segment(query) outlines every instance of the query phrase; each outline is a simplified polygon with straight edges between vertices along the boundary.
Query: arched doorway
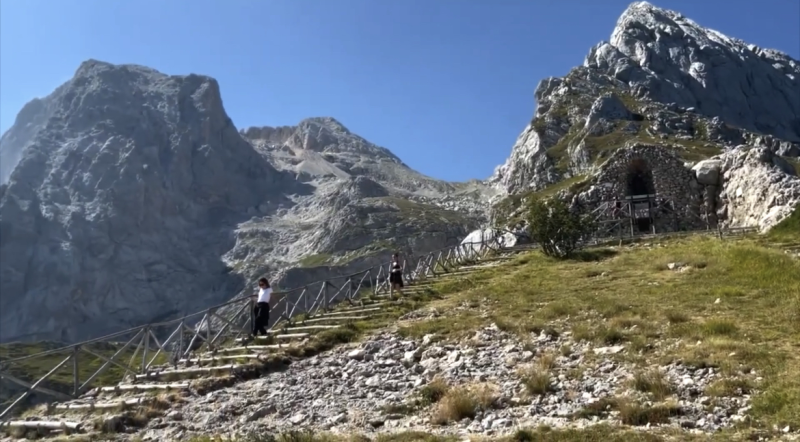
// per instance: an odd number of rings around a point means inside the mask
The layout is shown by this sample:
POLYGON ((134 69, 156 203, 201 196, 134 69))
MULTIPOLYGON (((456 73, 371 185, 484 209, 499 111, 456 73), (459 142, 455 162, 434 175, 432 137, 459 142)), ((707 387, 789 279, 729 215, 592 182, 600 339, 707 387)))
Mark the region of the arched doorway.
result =
POLYGON ((653 221, 653 212, 652 196, 655 192, 652 173, 645 160, 638 158, 634 158, 628 165, 626 180, 627 182, 627 193, 631 203, 631 210, 637 230, 641 232, 648 232, 651 228, 653 221))
POLYGON ((655 193, 653 182, 652 173, 646 162, 642 158, 632 159, 628 166, 627 180, 628 194, 630 196, 647 195, 655 193))

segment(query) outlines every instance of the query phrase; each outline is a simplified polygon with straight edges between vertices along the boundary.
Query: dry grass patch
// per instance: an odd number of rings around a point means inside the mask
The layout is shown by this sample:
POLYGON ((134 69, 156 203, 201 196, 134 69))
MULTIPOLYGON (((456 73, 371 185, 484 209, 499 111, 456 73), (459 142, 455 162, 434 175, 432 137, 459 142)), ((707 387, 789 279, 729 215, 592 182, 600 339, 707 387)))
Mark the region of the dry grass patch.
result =
POLYGON ((436 405, 431 421, 433 424, 442 425, 459 421, 465 418, 473 419, 478 411, 487 410, 491 408, 497 399, 497 392, 495 387, 487 384, 473 384, 450 388, 436 405))
POLYGON ((637 391, 650 394, 656 401, 661 401, 673 393, 673 389, 663 373, 657 370, 649 370, 635 373, 633 378, 631 381, 631 387, 637 391))
POLYGON ((537 367, 530 367, 522 370, 520 374, 521 380, 529 395, 543 395, 553 390, 551 374, 537 367))
POLYGON ((620 421, 626 425, 637 426, 664 424, 669 423, 670 417, 676 417, 681 415, 681 409, 677 405, 671 404, 660 404, 651 406, 647 406, 630 402, 622 402, 618 407, 620 421))
POLYGON ((557 355, 552 352, 547 352, 538 356, 533 364, 521 368, 518 372, 522 383, 525 387, 528 394, 533 395, 543 395, 553 390, 551 370, 556 366, 557 355))
POLYGON ((545 352, 536 357, 536 364, 539 369, 543 371, 549 371, 553 369, 556 365, 557 355, 552 352, 545 352))
POLYGON ((716 397, 728 397, 749 394, 754 390, 754 385, 751 380, 740 378, 725 378, 713 382, 707 386, 704 392, 707 396, 716 397))
POLYGON ((605 397, 585 406, 572 417, 577 418, 589 419, 593 417, 603 417, 612 411, 618 409, 620 401, 619 399, 612 397, 605 397))
POLYGON ((420 389, 419 396, 425 404, 433 404, 438 402, 447 394, 451 387, 442 379, 437 377, 433 379, 430 383, 424 386, 420 389))
POLYGON ((669 324, 683 324, 691 321, 690 316, 686 312, 675 310, 666 311, 664 315, 667 320, 669 324))

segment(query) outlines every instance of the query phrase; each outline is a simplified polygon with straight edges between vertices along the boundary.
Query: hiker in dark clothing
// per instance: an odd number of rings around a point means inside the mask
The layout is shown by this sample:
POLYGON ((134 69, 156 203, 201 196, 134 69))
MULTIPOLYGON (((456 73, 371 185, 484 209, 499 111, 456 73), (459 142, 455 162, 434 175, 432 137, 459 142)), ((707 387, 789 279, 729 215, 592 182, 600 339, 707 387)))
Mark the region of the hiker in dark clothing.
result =
POLYGON ((402 295, 403 282, 402 273, 402 268, 399 262, 398 254, 393 254, 390 269, 390 282, 392 289, 402 295))
POLYGON ((268 335, 266 328, 269 320, 270 307, 269 303, 271 298, 272 290, 268 281, 266 278, 260 278, 258 282, 259 288, 258 294, 252 296, 257 298, 255 307, 254 308, 254 316, 252 333, 252 337, 257 337, 260 332, 264 337, 268 335))

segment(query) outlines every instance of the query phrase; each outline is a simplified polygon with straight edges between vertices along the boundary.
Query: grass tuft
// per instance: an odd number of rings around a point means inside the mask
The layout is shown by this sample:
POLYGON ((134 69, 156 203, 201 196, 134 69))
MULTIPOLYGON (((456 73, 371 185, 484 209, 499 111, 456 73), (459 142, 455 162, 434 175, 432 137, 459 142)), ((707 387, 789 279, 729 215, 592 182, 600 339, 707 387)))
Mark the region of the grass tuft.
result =
POLYGON ((497 399, 497 392, 492 386, 485 384, 477 384, 473 385, 461 386, 449 389, 437 404, 430 422, 436 425, 444 425, 450 423, 459 421, 466 418, 473 419, 479 411, 487 410, 491 408, 497 399))
POLYGON ((662 372, 655 370, 650 370, 636 373, 631 382, 631 386, 636 390, 645 393, 649 393, 656 401, 660 401, 672 394, 673 389, 662 372))

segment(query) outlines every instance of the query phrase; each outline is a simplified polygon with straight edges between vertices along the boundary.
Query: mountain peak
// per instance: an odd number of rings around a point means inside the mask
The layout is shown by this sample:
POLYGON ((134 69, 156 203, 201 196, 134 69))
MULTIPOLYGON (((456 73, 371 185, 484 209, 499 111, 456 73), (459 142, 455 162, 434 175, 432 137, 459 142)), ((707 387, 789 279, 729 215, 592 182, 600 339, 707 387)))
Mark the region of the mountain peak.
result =
POLYGON ((508 160, 495 171, 489 182, 498 182, 512 193, 528 189, 538 189, 567 177, 584 174, 600 163, 604 150, 622 145, 622 140, 635 138, 669 140, 687 155, 706 156, 708 152, 725 149, 751 141, 781 154, 797 151, 800 144, 800 66, 798 61, 778 51, 764 49, 702 26, 677 12, 657 7, 647 1, 632 2, 617 20, 609 39, 592 47, 583 64, 562 78, 548 78, 541 81, 534 92, 537 106, 534 118, 518 139, 508 160), (603 127, 596 126, 597 117, 608 121, 603 127))
POLYGON ((324 128, 336 132, 346 134, 351 134, 351 132, 339 121, 332 117, 325 116, 323 117, 313 117, 302 120, 297 126, 301 128, 311 127, 320 128, 324 128))

